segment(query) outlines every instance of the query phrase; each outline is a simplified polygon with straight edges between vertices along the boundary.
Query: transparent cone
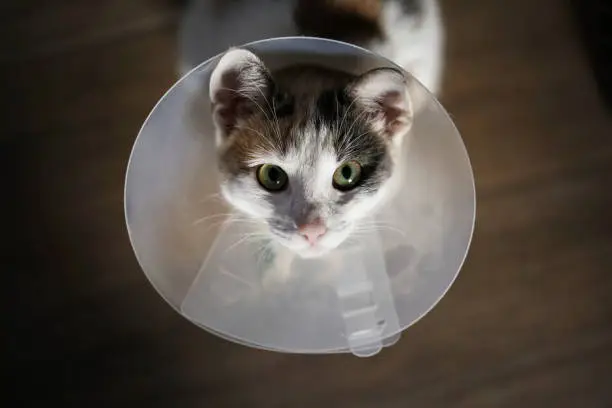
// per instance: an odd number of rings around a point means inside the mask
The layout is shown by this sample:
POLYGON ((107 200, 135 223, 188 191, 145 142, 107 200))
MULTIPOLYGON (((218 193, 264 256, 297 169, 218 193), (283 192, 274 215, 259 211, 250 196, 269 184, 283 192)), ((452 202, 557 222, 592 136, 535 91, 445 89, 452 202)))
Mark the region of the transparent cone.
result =
MULTIPOLYGON (((143 126, 134 146, 126 177, 125 198, 126 219, 133 247, 144 272, 161 295, 186 318, 217 335, 248 346, 286 352, 315 353, 351 352, 360 356, 369 356, 396 342, 401 332, 422 317, 441 299, 457 276, 467 252, 473 231, 475 208, 474 185, 468 157, 458 132, 442 107, 416 80, 411 81, 411 95, 419 109, 403 153, 402 184, 398 194, 363 223, 373 227, 351 238, 335 251, 321 258, 306 260, 283 254, 269 254, 260 241, 247 239, 252 232, 248 223, 235 222, 232 212, 219 195, 207 82, 218 58, 214 58, 199 66, 175 84, 157 104, 143 126), (278 280, 268 276, 284 276, 278 280)), ((357 74, 375 67, 394 65, 388 61, 357 47, 333 41, 300 37, 271 39, 246 45, 273 70, 300 62, 315 63, 357 74)))

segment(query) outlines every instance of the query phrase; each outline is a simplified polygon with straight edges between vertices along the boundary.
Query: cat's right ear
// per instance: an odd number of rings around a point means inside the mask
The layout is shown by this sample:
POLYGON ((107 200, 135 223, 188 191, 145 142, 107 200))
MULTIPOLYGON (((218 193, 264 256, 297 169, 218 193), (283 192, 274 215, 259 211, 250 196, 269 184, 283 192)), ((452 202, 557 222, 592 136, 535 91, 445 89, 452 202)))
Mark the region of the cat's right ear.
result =
POLYGON ((401 71, 393 68, 378 68, 369 71, 357 78, 349 87, 349 91, 361 108, 369 114, 371 122, 376 131, 390 140, 399 142, 403 136, 409 131, 412 125, 414 116, 411 99, 408 90, 407 79, 401 71))
POLYGON ((262 61, 252 52, 242 49, 231 49, 219 61, 211 76, 210 83, 210 100, 212 104, 212 114, 217 133, 217 142, 221 143, 235 128, 240 121, 253 114, 255 110, 263 108, 272 88, 272 80, 269 72, 262 61))

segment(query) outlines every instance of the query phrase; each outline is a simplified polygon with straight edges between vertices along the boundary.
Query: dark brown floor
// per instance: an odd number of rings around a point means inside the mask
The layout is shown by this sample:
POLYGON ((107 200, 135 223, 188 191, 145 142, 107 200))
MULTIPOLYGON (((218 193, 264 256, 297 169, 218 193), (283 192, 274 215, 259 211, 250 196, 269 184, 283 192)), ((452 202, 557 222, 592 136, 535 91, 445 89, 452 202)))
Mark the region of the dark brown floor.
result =
POLYGON ((5 185, 2 203, 6 217, 3 251, 3 333, 12 403, 3 406, 18 407, 62 402, 64 406, 93 407, 540 407, 612 407, 612 119, 599 100, 565 2, 558 0, 444 0, 449 39, 448 66, 443 101, 461 130, 472 159, 479 196, 477 226, 471 251, 459 279, 443 301, 424 319, 406 333, 399 344, 368 360, 345 356, 295 356, 252 350, 215 338, 179 317, 154 291, 138 268, 126 235, 122 208, 123 176, 131 145, 145 115, 174 79, 177 10, 164 0, 11 0, 0 4, 0 68, 3 82, 2 157, 5 185))

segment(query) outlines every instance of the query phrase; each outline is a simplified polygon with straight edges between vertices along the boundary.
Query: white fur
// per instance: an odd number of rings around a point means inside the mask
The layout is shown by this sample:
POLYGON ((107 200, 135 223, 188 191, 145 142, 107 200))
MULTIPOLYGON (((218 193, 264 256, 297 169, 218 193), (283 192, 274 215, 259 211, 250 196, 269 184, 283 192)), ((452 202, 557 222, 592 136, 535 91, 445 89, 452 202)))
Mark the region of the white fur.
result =
MULTIPOLYGON (((185 74, 199 64, 231 47, 266 38, 299 35, 292 18, 294 0, 279 1, 275 0, 253 0, 234 2, 231 7, 225 7, 223 13, 218 12, 211 0, 194 0, 185 16, 181 29, 181 57, 179 68, 181 74, 185 74)), ((385 2, 381 17, 383 29, 386 35, 386 41, 375 41, 368 44, 359 44, 393 61, 416 77, 433 93, 438 93, 440 89, 443 60, 444 33, 437 0, 423 0, 423 14, 417 17, 404 15, 400 10, 401 5, 392 1, 385 2)))
POLYGON ((400 4, 388 1, 382 11, 382 25, 387 36, 387 40, 374 42, 364 46, 391 60, 413 75, 431 92, 436 94, 440 91, 443 62, 444 32, 438 2, 437 0, 423 0, 423 16, 417 17, 407 16, 400 12, 400 4))

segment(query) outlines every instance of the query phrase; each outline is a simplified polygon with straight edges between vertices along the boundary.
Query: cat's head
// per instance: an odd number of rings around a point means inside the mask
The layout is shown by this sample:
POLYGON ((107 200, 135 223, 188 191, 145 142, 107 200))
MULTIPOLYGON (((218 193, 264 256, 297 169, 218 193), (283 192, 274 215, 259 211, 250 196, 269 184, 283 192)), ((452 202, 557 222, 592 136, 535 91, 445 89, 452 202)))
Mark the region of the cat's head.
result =
POLYGON ((278 241, 303 257, 319 256, 340 245, 350 234, 385 198, 396 166, 403 139, 410 129, 413 120, 411 104, 404 75, 398 70, 387 68, 373 70, 357 77, 329 69, 299 66, 271 73, 257 56, 243 49, 232 49, 223 56, 211 76, 210 91, 216 135, 219 166, 222 177, 221 191, 226 200, 241 212, 266 223, 271 233, 278 241))

